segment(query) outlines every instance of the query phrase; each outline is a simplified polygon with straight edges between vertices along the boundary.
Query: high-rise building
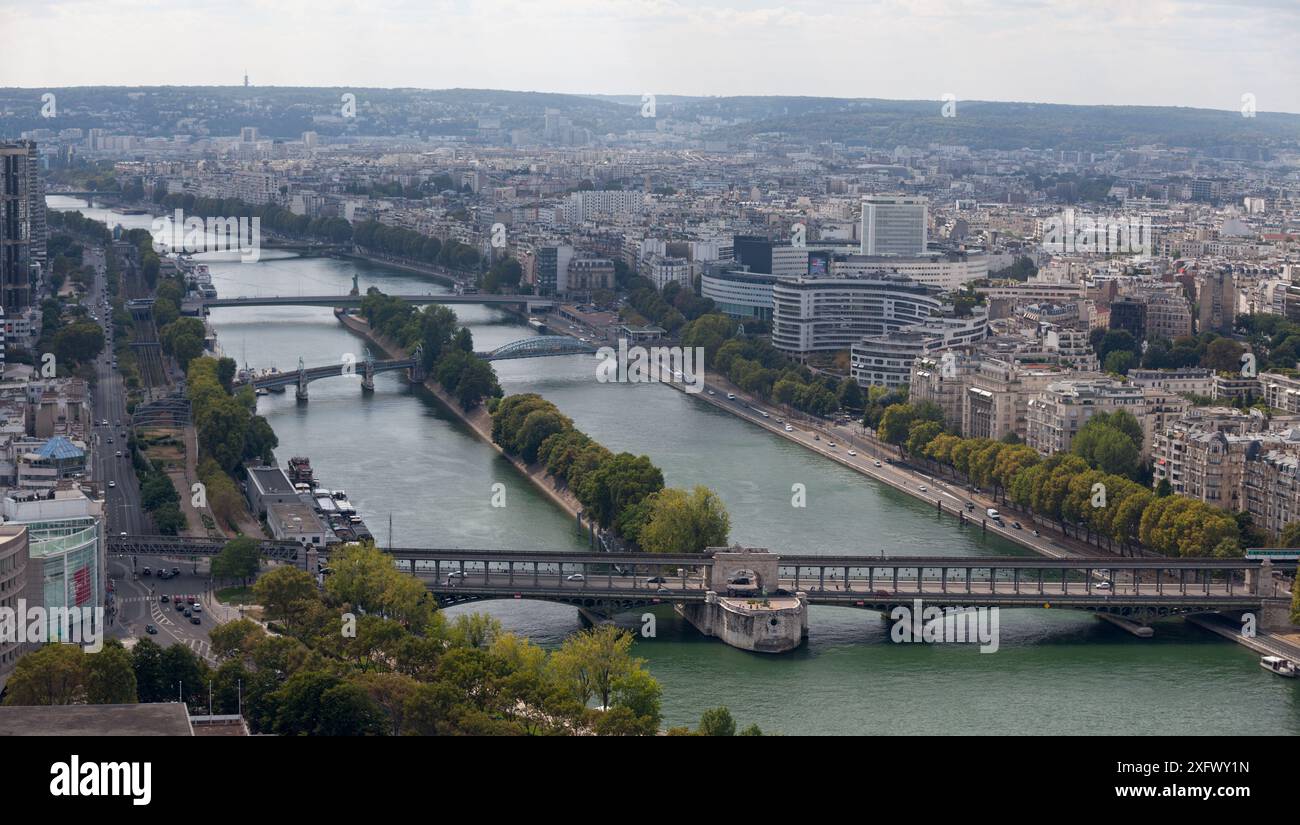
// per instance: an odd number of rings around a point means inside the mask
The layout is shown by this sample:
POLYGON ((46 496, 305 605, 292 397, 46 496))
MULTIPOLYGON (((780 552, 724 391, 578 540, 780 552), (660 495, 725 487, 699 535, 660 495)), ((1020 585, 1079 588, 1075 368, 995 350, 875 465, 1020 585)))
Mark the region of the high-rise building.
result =
POLYGON ((863 255, 912 257, 922 255, 927 251, 928 231, 928 200, 919 197, 885 196, 868 196, 863 199, 862 211, 861 251, 863 255))
MULTIPOLYGON (((0 303, 9 313, 15 313, 30 305, 32 292, 33 236, 36 231, 33 226, 34 189, 39 189, 34 162, 36 143, 28 141, 19 141, 14 143, 0 143, 0 303)), ((42 201, 38 223, 42 236, 37 246, 44 248, 44 214, 42 201)))

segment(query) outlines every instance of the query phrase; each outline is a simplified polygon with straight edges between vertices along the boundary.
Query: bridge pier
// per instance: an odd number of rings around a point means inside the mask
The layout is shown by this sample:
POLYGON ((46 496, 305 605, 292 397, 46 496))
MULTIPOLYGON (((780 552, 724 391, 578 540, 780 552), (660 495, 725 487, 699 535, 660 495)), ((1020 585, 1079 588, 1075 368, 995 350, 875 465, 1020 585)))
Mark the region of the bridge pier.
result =
POLYGON ((1139 638, 1151 638, 1154 634, 1154 629, 1148 625, 1143 625, 1121 617, 1106 613, 1098 613, 1097 616, 1101 619, 1107 621, 1139 638))

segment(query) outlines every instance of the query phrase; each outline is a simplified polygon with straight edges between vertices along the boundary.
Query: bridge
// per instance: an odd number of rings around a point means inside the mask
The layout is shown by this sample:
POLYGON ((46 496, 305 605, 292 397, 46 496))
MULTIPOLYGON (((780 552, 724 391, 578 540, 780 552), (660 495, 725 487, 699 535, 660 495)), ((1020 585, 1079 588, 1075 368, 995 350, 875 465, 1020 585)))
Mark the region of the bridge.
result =
POLYGON ((406 370, 412 383, 423 381, 423 348, 419 346, 411 357, 397 359, 375 360, 367 347, 360 362, 345 359, 337 364, 307 368, 301 358, 297 370, 286 372, 265 373, 252 378, 234 381, 233 387, 236 391, 244 386, 251 386, 256 390, 264 389, 271 390, 295 385, 297 398, 302 402, 308 399, 307 384, 320 379, 343 376, 361 378, 360 386, 364 392, 374 391, 374 376, 379 373, 406 370))
MULTIPOLYGON (((198 315, 214 308, 233 307, 304 306, 360 307, 365 295, 338 294, 334 295, 264 296, 226 298, 208 298, 194 297, 185 299, 182 306, 183 314, 198 315)), ((451 305, 472 304, 495 305, 524 305, 529 308, 548 309, 555 305, 554 299, 530 295, 509 294, 505 295, 487 294, 425 294, 421 295, 391 295, 414 305, 441 304, 451 305)))
POLYGON ((326 253, 349 254, 355 250, 351 243, 337 243, 296 240, 277 237, 263 237, 261 244, 263 249, 274 250, 293 251, 305 253, 326 253))
POLYGON ((595 345, 583 342, 573 337, 561 335, 542 335, 509 343, 490 351, 474 353, 479 357, 489 361, 555 356, 575 354, 593 354, 598 350, 595 345))
MULTIPOLYGON (((933 608, 988 607, 1083 610, 1144 625, 1161 617, 1221 611, 1262 610, 1266 603, 1287 598, 1269 573, 1289 566, 1252 559, 1091 557, 1083 558, 913 556, 780 556, 761 551, 714 547, 709 554, 606 553, 407 548, 387 549, 398 568, 421 579, 440 606, 496 599, 534 599, 570 604, 603 617, 654 604, 703 604, 722 596, 744 601, 796 596, 804 604, 846 607, 885 612, 918 599, 933 608)), ((215 555, 224 546, 225 540, 155 536, 109 537, 109 553, 169 556, 215 555)), ((307 567, 309 556, 326 561, 330 548, 305 548, 294 542, 258 541, 263 556, 307 567)))
POLYGON ((44 194, 79 198, 84 199, 103 199, 112 198, 121 199, 124 194, 120 191, 65 190, 47 190, 44 194))

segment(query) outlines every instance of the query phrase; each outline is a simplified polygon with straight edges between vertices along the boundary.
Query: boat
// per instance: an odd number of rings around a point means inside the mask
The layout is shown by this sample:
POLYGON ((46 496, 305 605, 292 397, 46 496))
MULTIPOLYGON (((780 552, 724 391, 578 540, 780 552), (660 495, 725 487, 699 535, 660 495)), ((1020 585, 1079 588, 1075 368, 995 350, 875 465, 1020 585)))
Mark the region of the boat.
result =
POLYGON ((1300 667, 1296 663, 1284 658, 1270 655, 1261 657, 1260 666, 1267 670, 1281 676, 1288 678, 1295 678, 1300 675, 1300 667))

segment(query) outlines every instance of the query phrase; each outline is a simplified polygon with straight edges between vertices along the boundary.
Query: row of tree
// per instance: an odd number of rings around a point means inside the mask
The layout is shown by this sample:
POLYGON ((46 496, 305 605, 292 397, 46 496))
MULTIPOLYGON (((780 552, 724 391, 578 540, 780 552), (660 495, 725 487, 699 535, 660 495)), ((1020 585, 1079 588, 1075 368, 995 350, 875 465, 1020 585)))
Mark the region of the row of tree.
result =
POLYGON ((665 284, 661 292, 656 288, 653 282, 643 277, 634 275, 627 278, 627 302, 636 312, 649 321, 662 327, 671 334, 677 333, 685 324, 713 311, 715 303, 710 299, 697 296, 692 289, 674 281, 665 284))
POLYGON ((719 313, 708 313, 688 323, 682 331, 682 346, 704 347, 706 365, 726 377, 738 387, 763 399, 818 416, 828 416, 841 408, 862 409, 865 400, 861 388, 851 377, 841 379, 825 374, 816 374, 806 366, 795 363, 764 337, 742 335, 739 323, 719 313))
POLYGON ((143 453, 137 440, 133 437, 130 441, 129 448, 134 468, 141 487, 142 506, 152 517, 155 525, 161 534, 175 535, 186 526, 186 521, 179 505, 179 495, 171 479, 165 471, 161 462, 150 462, 143 453))
POLYGON ((422 366, 467 410, 477 407, 486 399, 499 398, 503 393, 490 363, 474 354, 472 333, 467 328, 461 327, 454 312, 446 306, 429 305, 419 309, 403 299, 386 295, 371 287, 362 301, 361 312, 371 329, 412 353, 418 346, 422 353, 422 366))
POLYGON ((476 248, 452 239, 444 242, 416 231, 372 221, 364 221, 353 225, 352 241, 361 249, 381 254, 469 272, 478 272, 482 267, 485 261, 476 248))
POLYGON ((541 463, 555 480, 569 489, 583 506, 589 518, 649 552, 666 553, 700 552, 711 546, 725 546, 729 535, 730 517, 716 493, 700 485, 689 492, 664 486, 663 473, 646 457, 625 452, 616 454, 573 426, 573 422, 553 404, 535 393, 511 395, 498 402, 493 410, 492 439, 508 453, 519 457, 528 464, 541 463))
POLYGON ((191 404, 192 419, 197 430, 200 458, 211 458, 223 472, 233 475, 247 458, 269 463, 273 460, 273 450, 279 444, 276 435, 264 417, 255 414, 256 398, 250 386, 244 386, 238 394, 232 394, 231 388, 236 371, 236 363, 230 358, 215 359, 207 356, 191 359, 187 372, 187 394, 191 404))
POLYGON ((1089 538, 1102 538, 1131 551, 1138 545, 1167 556, 1241 556, 1244 524, 1231 514, 1198 500, 1168 495, 1168 488, 1153 492, 1149 486, 1134 480, 1132 473, 1142 435, 1140 425, 1124 411, 1094 416, 1077 434, 1070 453, 1059 453, 1044 460, 1034 449, 1022 443, 962 437, 945 431, 941 410, 931 403, 891 405, 885 412, 877 432, 882 439, 901 446, 914 457, 929 459, 959 475, 1028 511, 1056 522, 1064 529, 1073 524, 1089 538))
POLYGON ((166 194, 160 189, 154 193, 154 201, 168 210, 181 209, 186 217, 215 218, 258 218, 260 229, 294 237, 332 243, 347 243, 353 239, 353 225, 343 217, 312 217, 296 214, 286 208, 271 204, 250 204, 235 198, 204 198, 189 194, 166 194))

